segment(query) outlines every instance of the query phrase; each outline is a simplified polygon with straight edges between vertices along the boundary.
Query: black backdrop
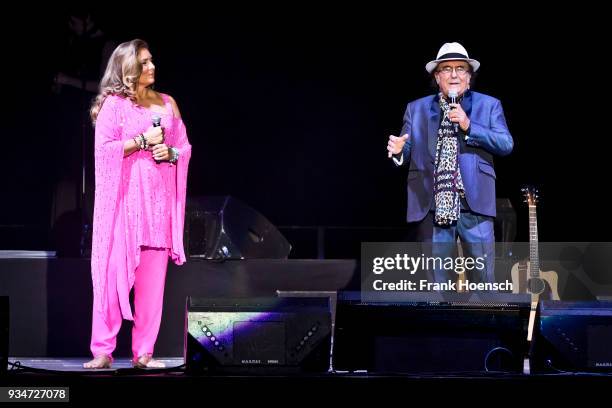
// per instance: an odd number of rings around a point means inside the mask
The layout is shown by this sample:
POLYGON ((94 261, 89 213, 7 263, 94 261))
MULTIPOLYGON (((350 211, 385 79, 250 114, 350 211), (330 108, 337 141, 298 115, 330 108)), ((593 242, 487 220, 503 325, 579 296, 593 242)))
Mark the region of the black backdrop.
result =
MULTIPOLYGON (((248 203, 278 225, 403 226, 405 215, 405 170, 394 168, 386 157, 386 137, 399 132, 406 102, 432 92, 424 67, 444 41, 460 41, 482 65, 474 89, 500 98, 516 145, 513 155, 496 160, 498 197, 509 197, 519 214, 519 240, 527 240, 527 220, 519 189, 524 182, 540 186, 540 241, 578 241, 607 240, 608 204, 603 198, 608 184, 609 119, 607 97, 611 75, 606 58, 606 21, 597 10, 558 9, 554 11, 516 10, 502 4, 485 6, 456 4, 452 7, 432 5, 431 9, 382 9, 318 6, 308 3, 284 7, 220 9, 160 6, 147 12, 142 4, 126 10, 117 8, 93 12, 99 24, 111 38, 122 42, 139 36, 149 42, 157 65, 157 89, 175 96, 183 115, 193 148, 189 180, 189 195, 230 194, 248 203)), ((0 214, 4 248, 45 249, 51 246, 48 239, 58 154, 65 149, 55 136, 63 118, 54 114, 51 80, 58 64, 61 33, 65 26, 64 12, 15 12, 1 29, 4 40, 3 195, 0 214), (26 238, 14 239, 20 229, 26 231, 26 238)))

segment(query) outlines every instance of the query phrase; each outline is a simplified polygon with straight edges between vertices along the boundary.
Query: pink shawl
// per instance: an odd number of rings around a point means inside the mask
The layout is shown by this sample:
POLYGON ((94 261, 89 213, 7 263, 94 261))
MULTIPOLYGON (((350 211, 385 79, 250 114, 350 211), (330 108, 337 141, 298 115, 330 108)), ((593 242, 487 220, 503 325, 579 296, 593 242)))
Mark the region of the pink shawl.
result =
MULTIPOLYGON (((93 226, 91 269, 95 302, 94 306, 106 315, 108 311, 108 280, 116 280, 119 300, 123 319, 134 320, 129 303, 129 293, 134 284, 135 270, 139 263, 140 253, 137 237, 140 233, 127 221, 126 202, 131 197, 126 197, 122 182, 123 154, 123 145, 125 141, 145 130, 148 124, 143 124, 136 107, 129 99, 117 96, 108 96, 105 101, 97 118, 95 136, 95 177, 96 183, 93 226), (117 259, 126 260, 110 268, 109 262, 111 249, 116 252, 117 259)), ((170 251, 171 258, 178 266, 186 261, 183 245, 183 233, 188 165, 191 153, 191 147, 188 141, 185 125, 181 119, 170 114, 162 118, 162 125, 165 131, 166 143, 177 148, 180 153, 176 166, 176 193, 171 199, 171 225, 172 247, 170 251)))

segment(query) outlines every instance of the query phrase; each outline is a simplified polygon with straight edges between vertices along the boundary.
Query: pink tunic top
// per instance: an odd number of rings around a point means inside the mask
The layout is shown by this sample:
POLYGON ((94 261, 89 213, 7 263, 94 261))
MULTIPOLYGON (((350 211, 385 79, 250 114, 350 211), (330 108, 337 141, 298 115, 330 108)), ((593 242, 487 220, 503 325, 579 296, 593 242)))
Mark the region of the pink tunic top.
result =
POLYGON ((158 113, 135 104, 128 99, 118 96, 107 96, 96 121, 95 144, 95 167, 96 185, 91 267, 96 306, 103 312, 108 312, 108 296, 114 295, 107 293, 108 280, 115 279, 123 318, 133 320, 132 312, 129 303, 129 293, 134 284, 135 270, 139 263, 141 246, 168 248, 173 261, 179 265, 185 262, 183 243, 183 233, 187 172, 191 149, 184 124, 180 118, 175 117, 167 95, 162 94, 166 113, 158 113), (179 159, 175 165, 167 162, 155 163, 150 151, 139 151, 123 158, 123 143, 148 129, 155 115, 161 117, 161 125, 164 129, 165 144, 179 149, 179 159), (110 251, 118 251, 119 259, 125 259, 125 264, 109 266, 110 251))

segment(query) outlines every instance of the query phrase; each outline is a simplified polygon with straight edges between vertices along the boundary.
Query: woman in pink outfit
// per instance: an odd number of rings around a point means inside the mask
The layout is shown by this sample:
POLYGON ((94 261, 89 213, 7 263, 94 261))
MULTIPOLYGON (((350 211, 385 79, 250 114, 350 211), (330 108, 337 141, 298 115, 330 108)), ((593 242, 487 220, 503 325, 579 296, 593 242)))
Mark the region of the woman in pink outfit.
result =
POLYGON ((191 150, 177 104, 171 96, 154 91, 155 69, 148 45, 141 40, 136 39, 119 45, 111 56, 100 84, 100 92, 91 108, 91 116, 95 126, 95 172, 96 184, 91 265, 94 297, 93 307, 91 349, 94 359, 84 364, 85 368, 111 368, 117 335, 124 319, 133 320, 132 339, 133 363, 136 367, 161 368, 163 363, 152 358, 154 347, 160 327, 166 271, 169 256, 177 265, 184 263, 183 232, 187 174, 191 150), (132 311, 128 295, 134 289, 134 310, 132 311))

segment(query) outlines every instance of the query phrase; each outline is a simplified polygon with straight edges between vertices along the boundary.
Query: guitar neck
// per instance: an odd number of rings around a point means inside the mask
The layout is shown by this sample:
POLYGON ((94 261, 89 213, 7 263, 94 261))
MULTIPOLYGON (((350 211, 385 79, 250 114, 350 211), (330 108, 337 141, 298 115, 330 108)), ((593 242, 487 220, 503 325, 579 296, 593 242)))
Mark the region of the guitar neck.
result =
POLYGON ((529 220, 530 242, 530 262, 529 273, 531 278, 539 277, 539 262, 538 239, 538 232, 537 219, 536 204, 529 204, 529 220))

